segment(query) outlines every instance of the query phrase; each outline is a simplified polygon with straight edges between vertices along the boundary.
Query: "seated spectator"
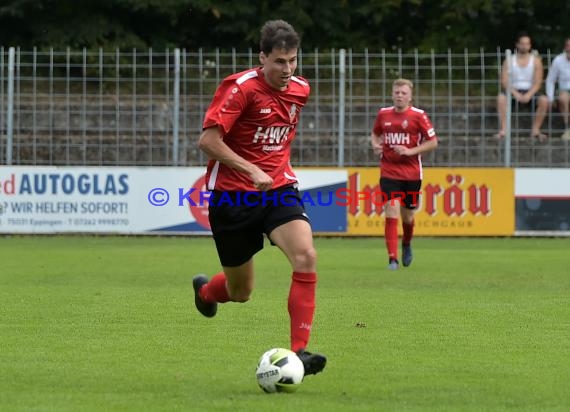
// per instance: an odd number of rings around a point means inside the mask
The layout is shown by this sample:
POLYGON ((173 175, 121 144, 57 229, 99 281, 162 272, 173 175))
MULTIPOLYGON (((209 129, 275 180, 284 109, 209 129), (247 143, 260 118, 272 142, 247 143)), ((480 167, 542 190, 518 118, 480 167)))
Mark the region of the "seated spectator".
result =
POLYGON ((565 39, 564 52, 555 57, 553 60, 546 79, 546 93, 550 107, 555 100, 554 95, 556 82, 558 82, 559 87, 558 104, 558 108, 562 116, 565 130, 562 136, 562 140, 570 140, 569 115, 570 74, 570 37, 565 39))
MULTIPOLYGON (((548 138, 545 134, 541 133, 540 129, 545 118, 548 106, 548 98, 539 92, 542 85, 544 73, 543 65, 539 56, 532 52, 531 40, 528 34, 524 33, 520 33, 517 38, 515 48, 515 52, 512 57, 510 70, 511 74, 511 93, 513 101, 521 105, 530 105, 536 107, 536 115, 533 121, 531 133, 531 138, 536 138, 540 141, 544 141, 548 138)), ((502 65, 501 79, 502 91, 497 100, 498 109, 500 120, 500 129, 494 138, 501 139, 505 137, 506 129, 507 90, 509 78, 509 69, 507 60, 506 58, 502 65)))

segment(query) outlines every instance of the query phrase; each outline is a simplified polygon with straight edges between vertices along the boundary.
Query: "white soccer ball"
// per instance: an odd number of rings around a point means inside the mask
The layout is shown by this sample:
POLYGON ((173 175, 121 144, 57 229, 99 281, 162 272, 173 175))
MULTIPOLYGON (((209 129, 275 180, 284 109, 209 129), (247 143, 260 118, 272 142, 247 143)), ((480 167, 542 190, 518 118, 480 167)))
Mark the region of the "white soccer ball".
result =
POLYGON ((273 348, 262 355, 259 361, 256 372, 256 377, 259 385, 266 393, 283 392, 295 392, 303 380, 304 374, 304 365, 295 352, 281 348, 273 348))

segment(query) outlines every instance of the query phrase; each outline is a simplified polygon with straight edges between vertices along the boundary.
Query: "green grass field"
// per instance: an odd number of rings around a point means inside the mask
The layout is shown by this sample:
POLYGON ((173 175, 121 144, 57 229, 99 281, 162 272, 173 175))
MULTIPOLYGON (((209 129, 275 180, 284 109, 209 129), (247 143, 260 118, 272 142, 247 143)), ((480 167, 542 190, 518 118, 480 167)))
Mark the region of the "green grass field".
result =
POLYGON ((191 278, 196 272, 215 273, 220 267, 210 238, 46 237, 4 237, 0 239, 0 411, 454 411, 569 411, 570 405, 570 277, 569 241, 564 239, 466 239, 418 238, 415 242, 415 260, 412 266, 393 273, 387 270, 383 239, 316 239, 319 256, 319 280, 316 317, 309 349, 325 353, 330 360, 323 374, 308 377, 296 393, 267 395, 257 387, 254 374, 258 358, 267 348, 290 345, 286 304, 291 270, 278 249, 269 246, 256 256, 257 283, 251 302, 222 305, 214 319, 203 318, 194 309, 191 278))

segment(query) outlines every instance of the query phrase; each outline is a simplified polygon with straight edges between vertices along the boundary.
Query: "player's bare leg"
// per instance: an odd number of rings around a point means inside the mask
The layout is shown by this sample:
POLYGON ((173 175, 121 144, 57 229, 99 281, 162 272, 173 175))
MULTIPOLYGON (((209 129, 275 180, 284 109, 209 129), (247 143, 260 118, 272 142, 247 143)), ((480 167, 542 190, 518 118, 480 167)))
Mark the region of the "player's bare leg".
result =
POLYGON ((316 374, 324 370, 327 360, 324 355, 305 351, 308 343, 312 326, 315 307, 315 294, 317 278, 316 269, 317 255, 313 245, 312 231, 309 223, 304 220, 292 220, 274 229, 269 236, 272 242, 278 246, 287 257, 293 270, 292 279, 288 300, 288 309, 290 317, 291 337, 291 350, 297 353, 304 365, 306 375, 316 374))
POLYGON ((244 303, 249 300, 254 287, 254 268, 253 257, 240 266, 232 267, 223 266, 223 269, 226 276, 228 293, 231 301, 244 303))
POLYGON ((195 295, 195 305, 202 315, 209 317, 213 317, 217 312, 217 307, 218 303, 224 303, 229 301, 238 302, 245 302, 249 300, 254 284, 254 280, 253 257, 242 265, 233 267, 223 267, 224 271, 213 276, 210 280, 204 275, 198 275, 193 278, 193 284, 195 295))

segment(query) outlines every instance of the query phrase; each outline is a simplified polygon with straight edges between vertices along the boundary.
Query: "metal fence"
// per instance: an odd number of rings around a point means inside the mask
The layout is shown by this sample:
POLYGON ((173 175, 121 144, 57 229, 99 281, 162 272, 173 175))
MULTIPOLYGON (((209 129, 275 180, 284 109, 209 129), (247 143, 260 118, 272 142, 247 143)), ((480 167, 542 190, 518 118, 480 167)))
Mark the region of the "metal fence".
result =
MULTIPOLYGON (((75 51, 40 51, 0 48, 0 163, 23 165, 126 165, 149 166, 180 165, 204 165, 206 158, 196 147, 203 115, 219 82, 229 74, 255 66, 259 60, 254 51, 189 50, 75 51)), ((426 158, 427 163, 439 166, 504 166, 507 160, 511 166, 549 166, 568 167, 570 163, 569 143, 561 140, 562 120, 556 111, 550 112, 542 128, 550 137, 545 144, 530 139, 531 112, 513 108, 509 156, 505 156, 505 144, 491 139, 497 130, 496 97, 499 90, 499 73, 506 52, 498 49, 491 52, 484 50, 456 52, 404 53, 400 51, 304 50, 299 51, 298 73, 308 79, 312 88, 310 101, 303 110, 292 154, 294 164, 305 166, 364 166, 377 164, 369 142, 370 131, 378 109, 390 104, 391 82, 398 77, 406 77, 415 82, 414 105, 428 111, 440 139, 440 147, 426 158)), ((542 55, 547 68, 554 56, 548 51, 542 55)))

